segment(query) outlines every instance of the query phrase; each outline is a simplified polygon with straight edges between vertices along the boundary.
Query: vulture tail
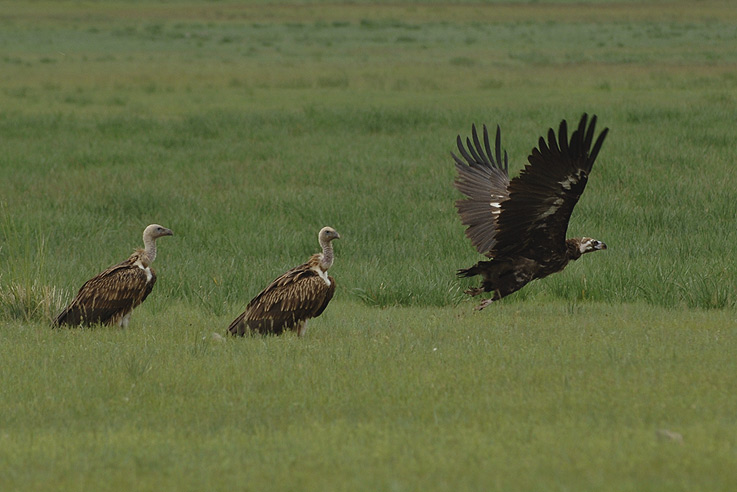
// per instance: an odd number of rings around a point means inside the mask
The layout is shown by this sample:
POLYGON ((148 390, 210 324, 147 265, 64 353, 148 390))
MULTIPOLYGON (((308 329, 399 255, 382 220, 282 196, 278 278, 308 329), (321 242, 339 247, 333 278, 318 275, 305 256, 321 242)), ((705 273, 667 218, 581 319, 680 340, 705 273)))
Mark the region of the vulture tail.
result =
POLYGON ((457 270, 457 276, 462 278, 471 277, 479 275, 483 272, 484 268, 483 269, 483 264, 489 262, 480 262, 469 268, 457 270))

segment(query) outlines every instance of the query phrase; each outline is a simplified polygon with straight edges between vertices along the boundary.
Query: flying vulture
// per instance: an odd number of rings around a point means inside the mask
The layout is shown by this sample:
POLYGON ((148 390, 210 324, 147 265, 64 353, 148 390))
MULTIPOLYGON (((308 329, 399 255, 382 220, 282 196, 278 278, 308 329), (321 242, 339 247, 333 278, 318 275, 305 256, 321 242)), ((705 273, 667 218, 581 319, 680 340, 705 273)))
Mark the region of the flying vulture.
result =
POLYGON ((144 301, 152 290, 156 281, 156 276, 151 264, 157 256, 156 239, 163 236, 173 236, 173 231, 157 224, 151 224, 145 228, 143 235, 144 249, 138 249, 126 260, 109 268, 85 283, 69 306, 60 313, 54 321, 54 326, 69 325, 73 326, 98 324, 112 325, 117 324, 123 328, 127 327, 132 310, 144 301))
POLYGON ((228 328, 229 334, 244 336, 247 330, 253 333, 278 335, 287 330, 295 330, 300 337, 305 334, 307 320, 318 316, 324 311, 333 296, 335 289, 335 281, 327 272, 333 263, 334 257, 331 241, 341 237, 332 227, 324 227, 319 231, 318 240, 323 252, 311 256, 307 262, 288 271, 277 278, 249 302, 245 311, 232 322, 228 328))
POLYGON ((456 205, 467 236, 479 252, 491 259, 458 271, 460 277, 482 276, 481 287, 466 290, 467 294, 474 296, 487 292, 492 293, 492 297, 483 301, 476 309, 482 309, 493 302, 518 290, 531 281, 563 270, 570 260, 576 260, 585 253, 606 249, 606 244, 590 237, 566 239, 566 232, 571 213, 584 190, 593 164, 609 129, 604 129, 594 143, 596 115, 589 122, 587 114, 583 114, 577 128, 569 138, 566 120, 561 121, 557 137, 552 127, 548 132, 548 143, 542 137, 528 158, 529 162, 517 177, 511 180, 508 176, 508 157, 505 150, 502 160, 499 126, 497 130, 494 153, 490 145, 487 127, 483 126, 483 144, 479 139, 475 126, 472 127, 472 140, 467 138, 465 148, 459 134, 456 141, 462 159, 451 153, 456 163, 457 175, 455 185, 467 198, 456 201, 456 205))

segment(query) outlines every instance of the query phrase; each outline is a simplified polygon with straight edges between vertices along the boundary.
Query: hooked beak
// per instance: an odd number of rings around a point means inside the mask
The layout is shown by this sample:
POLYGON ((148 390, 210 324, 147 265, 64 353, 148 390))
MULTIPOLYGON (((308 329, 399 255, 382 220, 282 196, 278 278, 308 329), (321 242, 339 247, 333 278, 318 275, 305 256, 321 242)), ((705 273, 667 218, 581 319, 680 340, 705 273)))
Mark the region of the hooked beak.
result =
POLYGON ((607 249, 607 245, 603 242, 599 241, 599 242, 595 247, 596 250, 605 250, 607 249))

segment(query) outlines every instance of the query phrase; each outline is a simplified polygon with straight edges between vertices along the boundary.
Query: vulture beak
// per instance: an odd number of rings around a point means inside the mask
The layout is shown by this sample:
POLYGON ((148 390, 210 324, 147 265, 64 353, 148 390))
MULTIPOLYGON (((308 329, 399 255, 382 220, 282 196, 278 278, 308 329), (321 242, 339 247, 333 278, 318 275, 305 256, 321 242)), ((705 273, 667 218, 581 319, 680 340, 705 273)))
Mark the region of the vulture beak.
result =
POLYGON ((595 247, 596 250, 605 250, 607 249, 607 245, 603 242, 599 241, 597 245, 595 247))
POLYGON ((163 233, 162 232, 162 236, 172 236, 174 235, 172 230, 170 229, 165 229, 163 233))

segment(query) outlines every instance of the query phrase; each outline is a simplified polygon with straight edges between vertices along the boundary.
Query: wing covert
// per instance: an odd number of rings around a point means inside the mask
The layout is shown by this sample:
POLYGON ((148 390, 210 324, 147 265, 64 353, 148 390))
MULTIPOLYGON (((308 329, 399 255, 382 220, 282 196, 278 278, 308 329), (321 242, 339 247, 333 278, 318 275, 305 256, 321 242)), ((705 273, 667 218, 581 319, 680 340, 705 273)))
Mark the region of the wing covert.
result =
POLYGON ((269 320, 274 328, 278 327, 291 326, 298 320, 303 320, 314 317, 322 312, 332 296, 335 286, 333 281, 330 286, 319 276, 311 270, 303 270, 297 273, 294 269, 278 278, 252 300, 247 307, 244 319, 249 325, 262 321, 269 320), (296 275, 287 275, 290 273, 296 273, 296 275))
POLYGON ((85 283, 69 306, 57 319, 65 318, 67 323, 75 325, 83 321, 87 323, 105 323, 118 313, 132 309, 142 302, 151 291, 155 281, 155 276, 152 271, 152 279, 148 283, 146 273, 141 269, 132 265, 131 260, 126 261, 111 267, 85 283))

